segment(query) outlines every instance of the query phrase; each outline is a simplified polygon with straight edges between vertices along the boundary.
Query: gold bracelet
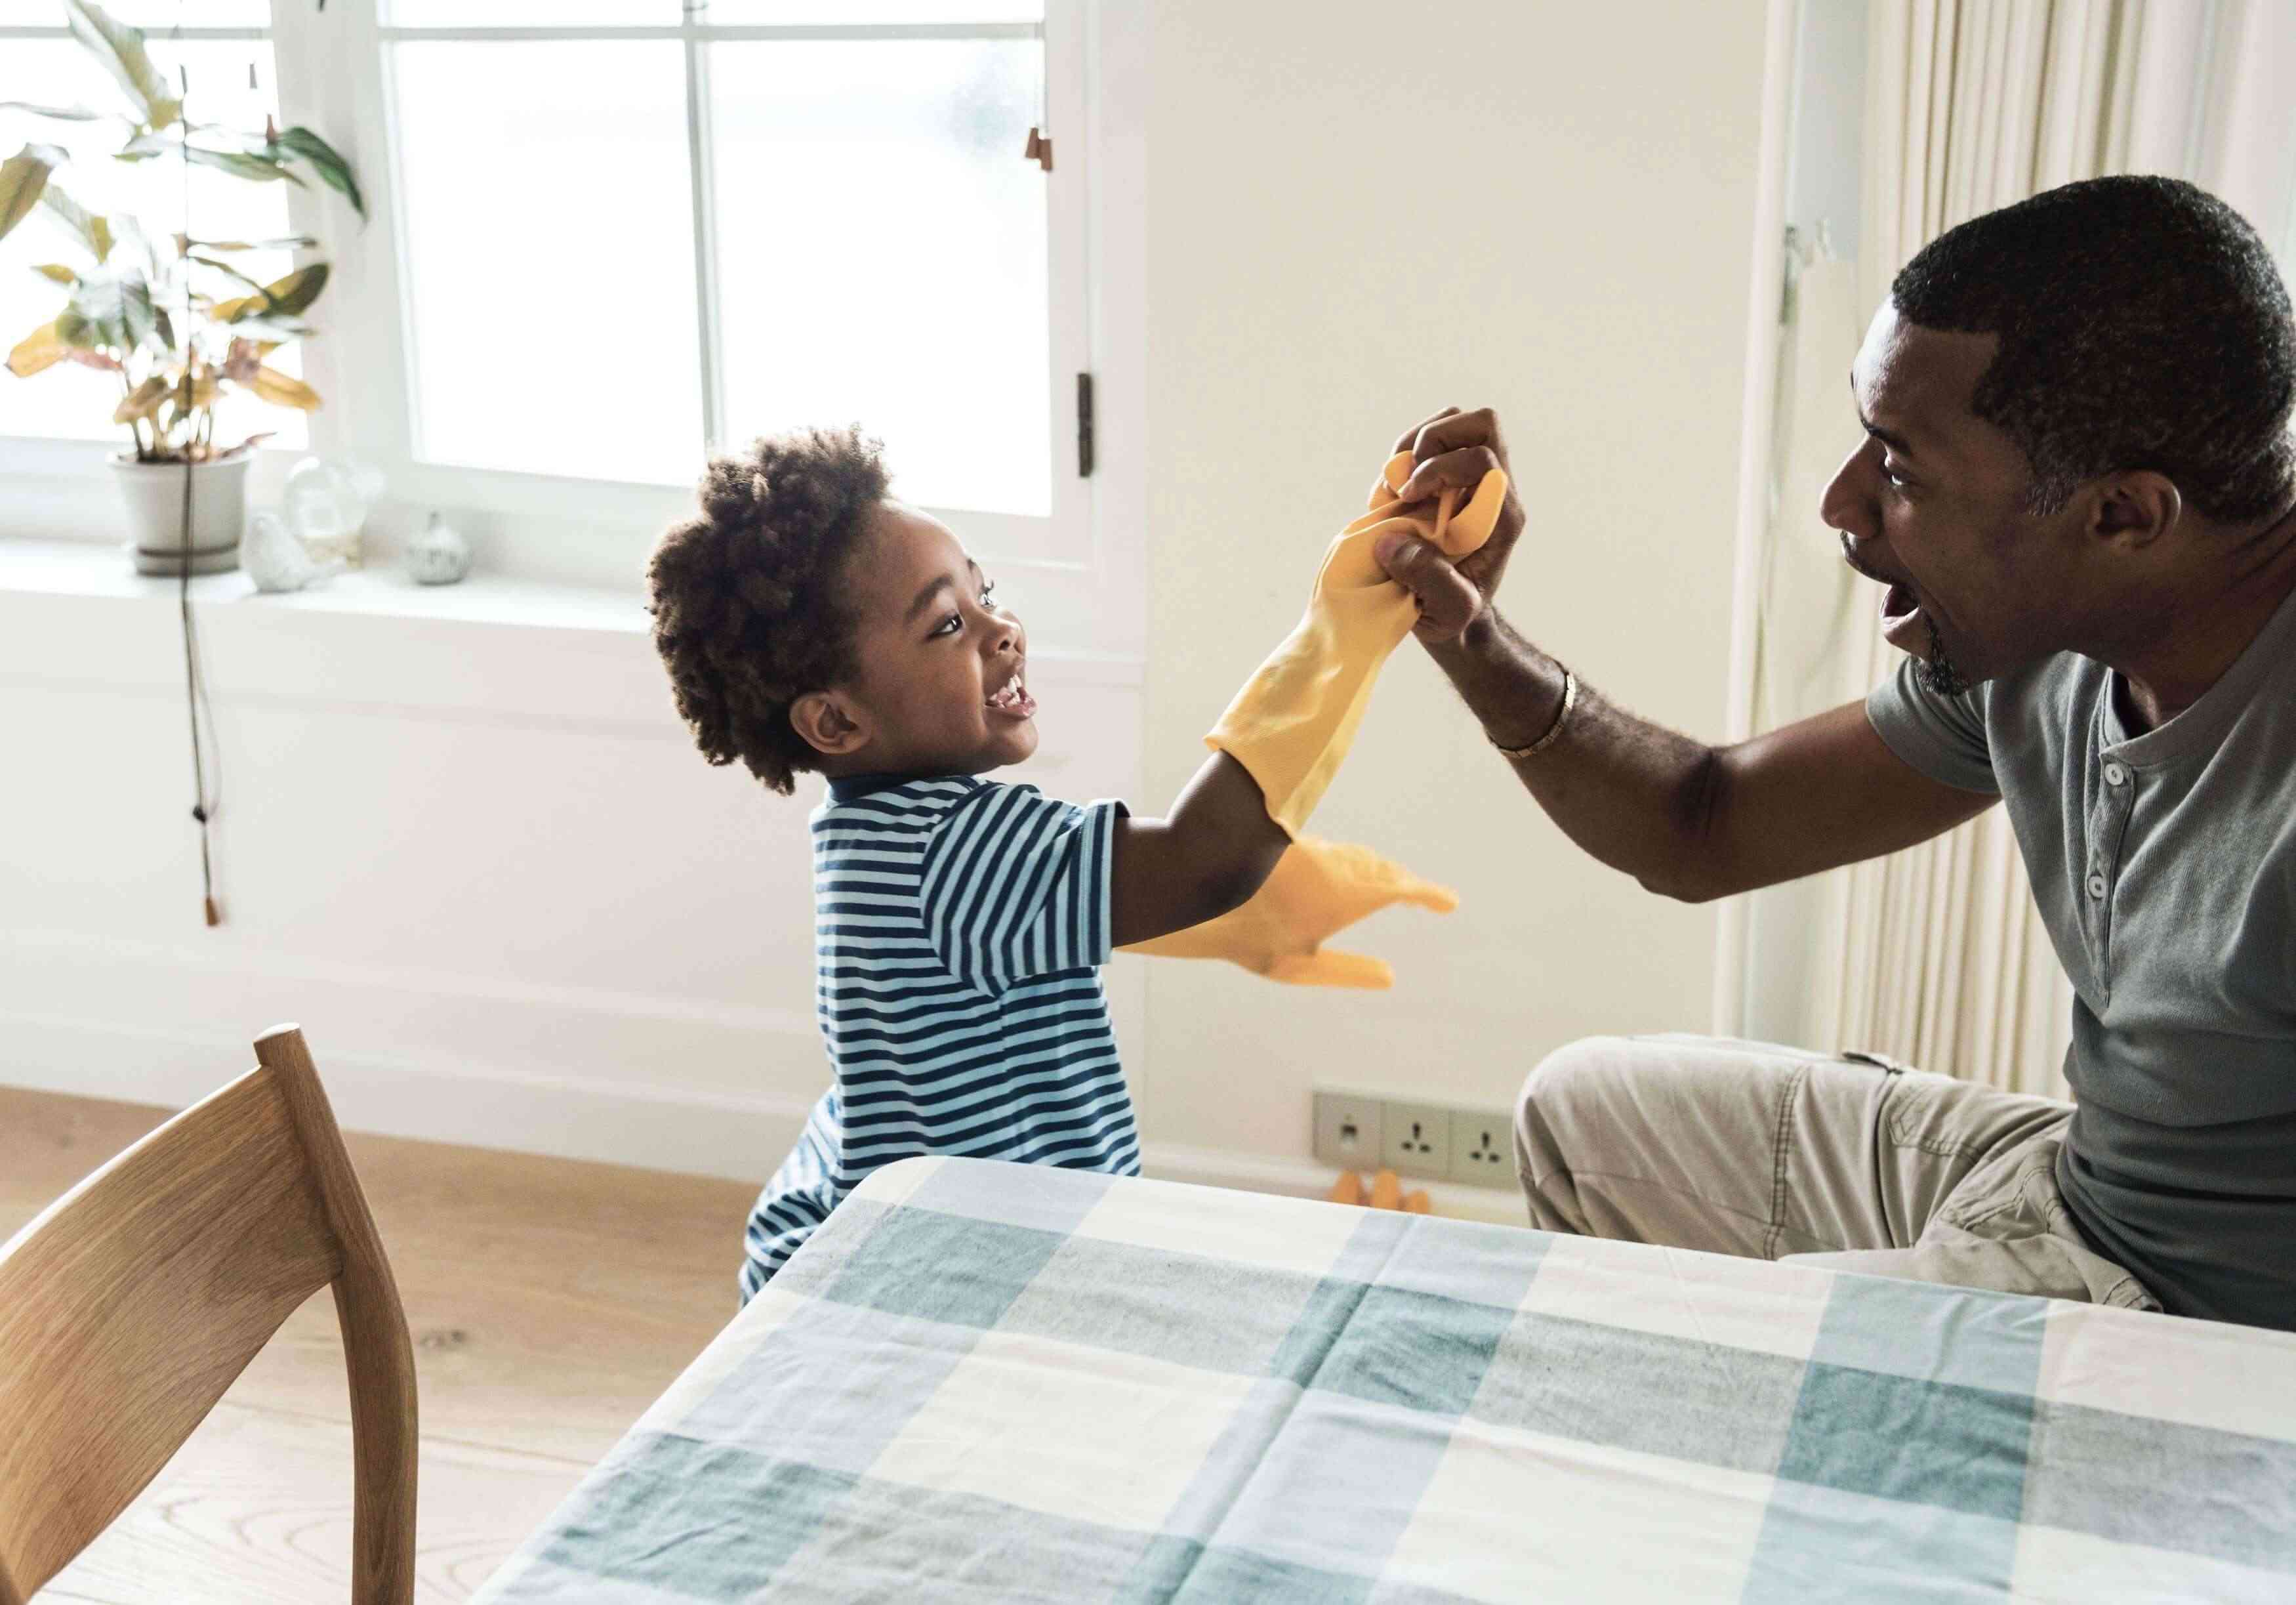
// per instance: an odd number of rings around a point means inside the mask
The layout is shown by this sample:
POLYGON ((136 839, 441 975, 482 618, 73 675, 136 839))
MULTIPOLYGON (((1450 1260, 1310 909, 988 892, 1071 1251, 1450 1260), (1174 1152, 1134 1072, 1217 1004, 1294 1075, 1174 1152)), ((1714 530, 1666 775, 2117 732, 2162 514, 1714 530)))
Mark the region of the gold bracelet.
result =
POLYGON ((1507 747, 1492 741, 1503 755, 1511 761, 1518 761, 1538 753, 1557 740, 1562 733, 1575 707, 1578 693, 1578 683, 1574 673, 1565 665, 1563 694, 1558 714, 1548 731, 1533 743, 1520 747, 1507 747))

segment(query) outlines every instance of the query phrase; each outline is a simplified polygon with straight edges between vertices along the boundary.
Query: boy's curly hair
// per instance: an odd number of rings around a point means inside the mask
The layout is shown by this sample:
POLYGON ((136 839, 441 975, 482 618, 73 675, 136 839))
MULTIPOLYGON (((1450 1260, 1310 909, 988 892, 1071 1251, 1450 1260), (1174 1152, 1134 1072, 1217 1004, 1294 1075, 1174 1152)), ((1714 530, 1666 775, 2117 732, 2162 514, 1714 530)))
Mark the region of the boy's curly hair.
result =
POLYGON ((796 698, 848 677, 854 619, 843 595, 848 560, 858 543, 868 510, 886 498, 889 482, 881 444, 856 428, 810 429, 757 440, 744 453, 712 460, 699 490, 700 514, 667 531, 654 550, 648 572, 655 642, 672 681, 676 704, 712 765, 740 760, 774 792, 791 794, 796 771, 817 769, 820 754, 790 725, 789 711, 796 698))

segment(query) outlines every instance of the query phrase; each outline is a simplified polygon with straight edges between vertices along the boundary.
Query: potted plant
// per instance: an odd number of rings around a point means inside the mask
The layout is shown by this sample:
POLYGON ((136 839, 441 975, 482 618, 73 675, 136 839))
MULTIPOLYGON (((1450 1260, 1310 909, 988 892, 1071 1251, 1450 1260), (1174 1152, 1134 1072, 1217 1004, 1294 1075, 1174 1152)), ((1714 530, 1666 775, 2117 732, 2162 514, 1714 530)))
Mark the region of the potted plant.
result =
MULTIPOLYGON (((282 346, 314 333, 304 317, 327 284, 328 264, 312 259, 275 281, 262 284, 234 264, 247 252, 313 247, 308 236, 251 242, 203 239, 180 233, 158 241, 131 216, 100 216, 76 203, 51 177, 68 159, 60 146, 35 143, 0 164, 0 237, 38 208, 70 234, 87 259, 78 265, 42 261, 34 269, 63 288, 67 300, 56 317, 12 347, 6 366, 20 380, 70 361, 119 375, 120 398, 111 420, 129 432, 133 447, 111 458, 130 515, 138 572, 211 572, 234 567, 245 514, 245 473, 262 433, 226 444, 216 440, 216 402, 234 391, 306 412, 320 406, 318 394, 268 360, 282 346)), ((62 0, 71 31, 123 90, 124 111, 10 104, 42 118, 80 123, 120 122, 127 136, 113 158, 122 161, 174 160, 211 168, 249 182, 306 185, 310 176, 337 192, 365 218, 364 202, 349 166, 320 136, 302 127, 253 132, 187 119, 183 99, 148 60, 142 32, 117 22, 91 0, 62 0)))

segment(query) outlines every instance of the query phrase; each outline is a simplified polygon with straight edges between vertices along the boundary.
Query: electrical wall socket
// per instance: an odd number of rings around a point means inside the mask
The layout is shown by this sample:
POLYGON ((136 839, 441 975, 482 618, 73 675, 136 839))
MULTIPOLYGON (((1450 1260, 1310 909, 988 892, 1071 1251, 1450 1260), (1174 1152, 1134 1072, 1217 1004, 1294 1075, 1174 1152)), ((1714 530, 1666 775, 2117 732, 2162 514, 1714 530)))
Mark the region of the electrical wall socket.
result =
POLYGON ((1511 1115, 1496 1111, 1461 1109, 1444 1105, 1383 1099, 1372 1093, 1319 1088, 1313 1094, 1314 1153, 1317 1161, 1341 1169, 1365 1172, 1389 1169, 1400 1174, 1496 1188, 1513 1188, 1517 1184, 1513 1162, 1511 1115))
POLYGON ((1511 1124, 1505 1118, 1486 1112, 1454 1111, 1451 1117, 1450 1180, 1480 1185, 1513 1185, 1511 1124))
POLYGON ((1383 1107, 1382 1155, 1384 1167, 1406 1175, 1446 1179, 1451 1174, 1452 1111, 1438 1106, 1390 1102, 1383 1107))
POLYGON ((1314 1154, 1319 1161, 1347 1170, 1376 1169, 1381 1163, 1383 1106, 1376 1099, 1332 1091, 1317 1091, 1314 1095, 1314 1154))

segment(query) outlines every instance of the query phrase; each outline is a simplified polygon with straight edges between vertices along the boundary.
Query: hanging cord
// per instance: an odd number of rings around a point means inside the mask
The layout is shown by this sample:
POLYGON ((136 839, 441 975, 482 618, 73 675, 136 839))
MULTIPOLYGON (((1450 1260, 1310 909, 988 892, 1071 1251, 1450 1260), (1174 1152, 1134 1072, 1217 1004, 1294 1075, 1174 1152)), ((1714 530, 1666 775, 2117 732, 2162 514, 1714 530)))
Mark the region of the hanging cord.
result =
MULTIPOLYGON (((186 439, 179 523, 179 613, 184 656, 187 704, 195 795, 191 815, 199 827, 204 921, 210 928, 220 925, 221 916, 215 895, 211 830, 221 802, 221 768, 218 750, 214 790, 209 792, 205 742, 202 737, 202 715, 210 735, 215 726, 203 672, 190 594, 193 563, 192 532, 196 465, 190 451, 198 436, 194 429, 186 439)), ((196 397, 194 323, 189 274, 183 274, 185 368, 178 421, 189 418, 189 405, 196 397)), ((191 165, 187 153, 182 160, 184 232, 191 236, 191 165)), ((188 73, 178 59, 179 103, 188 103, 188 73)), ((180 10, 173 40, 181 45, 180 10)), ((183 135, 188 140, 188 122, 183 135)))

